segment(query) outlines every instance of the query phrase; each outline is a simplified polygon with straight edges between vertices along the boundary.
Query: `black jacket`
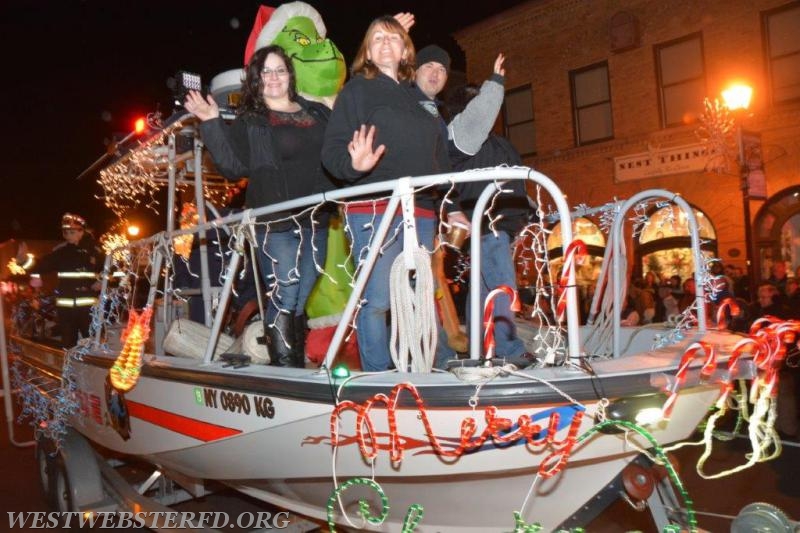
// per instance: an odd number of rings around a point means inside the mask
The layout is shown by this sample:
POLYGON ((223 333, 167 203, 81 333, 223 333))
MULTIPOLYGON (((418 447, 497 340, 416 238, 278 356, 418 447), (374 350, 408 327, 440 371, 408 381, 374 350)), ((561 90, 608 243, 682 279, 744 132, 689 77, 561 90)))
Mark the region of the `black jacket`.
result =
MULTIPOLYGON (((505 164, 509 166, 518 166, 522 165, 521 157, 511 143, 503 137, 490 133, 478 152, 472 156, 465 154, 456 148, 451 140, 449 147, 450 157, 454 171, 461 171, 491 167, 505 164)), ((514 191, 510 193, 503 193, 494 204, 493 216, 502 215, 495 227, 508 233, 513 236, 525 226, 533 212, 532 207, 528 201, 526 190, 525 181, 519 180, 511 180, 505 184, 504 189, 514 191)), ((489 182, 461 182, 457 187, 459 203, 467 216, 471 219, 475 203, 489 182)), ((488 229, 484 223, 483 233, 488 229)))
POLYGON ((58 284, 57 288, 58 296, 72 298, 93 296, 97 293, 92 289, 92 285, 98 281, 97 274, 103 268, 103 260, 102 255, 95 245, 93 240, 87 240, 77 245, 66 242, 60 243, 47 255, 40 259, 34 270, 36 274, 41 274, 53 272, 58 272, 58 284))
MULTIPOLYGON (((421 176, 448 172, 450 168, 445 141, 442 137, 439 119, 424 109, 414 96, 412 87, 406 83, 397 83, 386 75, 380 73, 376 78, 368 79, 358 75, 347 83, 338 96, 326 132, 322 155, 323 164, 336 178, 357 184, 374 183, 409 176, 421 176), (376 126, 374 146, 385 145, 386 150, 376 167, 369 172, 363 173, 353 169, 347 147, 355 132, 361 125, 376 126)), ((433 205, 432 197, 418 198, 419 204, 433 205)))
MULTIPOLYGON (((200 124, 200 131, 204 142, 209 149, 218 171, 228 180, 237 180, 243 177, 248 178, 245 203, 247 208, 256 208, 335 189, 334 183, 325 175, 321 162, 317 174, 305 176, 287 176, 281 167, 280 160, 267 116, 250 112, 246 112, 235 119, 228 127, 221 118, 205 121, 200 124)), ((330 114, 329 109, 324 105, 298 97, 298 103, 317 121, 325 128, 330 114)), ((269 218, 279 218, 278 214, 269 218)))

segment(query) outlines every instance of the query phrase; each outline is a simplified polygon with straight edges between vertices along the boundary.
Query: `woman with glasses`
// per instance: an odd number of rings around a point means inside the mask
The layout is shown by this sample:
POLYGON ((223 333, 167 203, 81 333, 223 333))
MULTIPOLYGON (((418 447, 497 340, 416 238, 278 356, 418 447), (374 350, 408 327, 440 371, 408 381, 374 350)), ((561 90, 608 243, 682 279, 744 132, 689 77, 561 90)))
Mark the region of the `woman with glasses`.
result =
MULTIPOLYGON (((281 47, 271 45, 254 52, 246 68, 242 88, 242 100, 237 117, 229 126, 225 124, 212 97, 203 98, 196 90, 188 94, 184 107, 201 120, 200 131, 219 172, 230 181, 248 177, 245 208, 257 208, 330 190, 334 186, 324 173, 320 160, 320 151, 330 111, 324 105, 305 100, 297 94, 293 65, 281 47)), ((257 233, 261 276, 270 295, 264 319, 265 333, 272 365, 303 367, 305 333, 304 306, 317 277, 316 263, 324 262, 327 237, 327 215, 305 211, 301 213, 283 212, 258 220, 257 233), (312 238, 318 251, 312 249, 312 238)))
MULTIPOLYGON (((351 80, 345 85, 337 98, 326 133, 322 156, 324 165, 336 177, 354 184, 374 183, 406 176, 422 176, 450 171, 446 142, 442 137, 439 119, 420 106, 410 84, 414 78, 415 48, 404 26, 390 15, 373 20, 369 27, 353 63, 351 80)), ((361 307, 356 318, 357 334, 362 368, 366 371, 384 371, 392 366, 387 318, 390 307, 389 289, 391 265, 403 249, 403 238, 385 242, 364 291, 365 302, 361 307)), ((353 257, 362 257, 387 206, 387 200, 369 199, 347 207, 347 218, 352 239, 353 257)), ((432 251, 436 225, 437 205, 433 191, 415 195, 415 221, 419 243, 432 251)), ((392 227, 399 227, 402 219, 397 215, 392 227)), ((445 343, 439 341, 437 350, 446 349, 445 343)), ((439 353, 437 361, 451 354, 439 353)))

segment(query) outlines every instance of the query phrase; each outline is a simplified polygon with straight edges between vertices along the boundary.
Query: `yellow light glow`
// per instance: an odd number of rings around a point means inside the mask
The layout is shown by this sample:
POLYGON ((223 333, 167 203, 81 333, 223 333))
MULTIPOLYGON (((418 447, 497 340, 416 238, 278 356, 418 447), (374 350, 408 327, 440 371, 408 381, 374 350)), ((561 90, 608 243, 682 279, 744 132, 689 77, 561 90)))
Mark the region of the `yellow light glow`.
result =
POLYGON ((722 91, 722 97, 729 110, 748 109, 752 98, 753 88, 745 84, 737 83, 722 91))
POLYGON ((663 420, 663 413, 661 407, 653 407, 640 410, 636 415, 635 418, 636 423, 641 426, 645 426, 655 424, 663 420))
POLYGON ((152 307, 147 307, 139 314, 134 310, 130 310, 129 322, 127 327, 123 332, 121 339, 124 343, 122 350, 109 371, 110 382, 114 388, 121 392, 128 392, 137 384, 141 369, 144 346, 149 336, 150 328, 150 320, 152 316, 152 307))
POLYGON ((106 233, 100 239, 100 243, 105 254, 109 255, 113 253, 114 260, 120 262, 120 261, 127 262, 130 260, 130 251, 124 247, 128 245, 129 241, 126 236, 120 233, 106 233))
POLYGON ((138 236, 140 233, 140 227, 134 224, 132 224, 127 227, 127 232, 129 236, 134 237, 138 236))
POLYGON ((7 266, 12 275, 22 275, 26 274, 26 271, 32 267, 34 264, 35 255, 31 253, 27 253, 25 262, 21 265, 18 264, 16 258, 12 258, 7 265, 7 266))
POLYGON ((140 134, 144 132, 147 126, 146 121, 144 118, 138 118, 135 122, 134 127, 136 134, 140 134))

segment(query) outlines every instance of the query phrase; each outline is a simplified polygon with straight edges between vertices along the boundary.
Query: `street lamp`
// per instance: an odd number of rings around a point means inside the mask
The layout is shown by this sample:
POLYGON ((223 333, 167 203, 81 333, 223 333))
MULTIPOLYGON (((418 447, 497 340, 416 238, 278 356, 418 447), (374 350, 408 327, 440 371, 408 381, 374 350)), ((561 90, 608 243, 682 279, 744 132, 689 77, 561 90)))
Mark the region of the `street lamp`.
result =
MULTIPOLYGON (((742 193, 745 236, 745 252, 748 293, 748 300, 752 301, 754 296, 755 282, 753 259, 753 249, 750 209, 749 167, 745 149, 743 132, 740 115, 736 121, 736 139, 738 150, 738 162, 740 177, 740 186, 742 193)), ((748 109, 751 101, 753 88, 744 84, 735 84, 722 91, 721 95, 726 106, 732 112, 743 112, 748 109)))

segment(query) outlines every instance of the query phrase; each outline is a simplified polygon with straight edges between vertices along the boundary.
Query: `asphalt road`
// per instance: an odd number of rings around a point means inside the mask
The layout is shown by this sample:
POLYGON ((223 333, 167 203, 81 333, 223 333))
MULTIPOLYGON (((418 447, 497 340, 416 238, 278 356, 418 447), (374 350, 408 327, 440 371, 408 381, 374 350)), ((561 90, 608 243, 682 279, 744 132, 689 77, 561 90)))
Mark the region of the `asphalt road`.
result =
MULTIPOLYGON (((730 531, 732 518, 748 503, 765 502, 777 506, 795 520, 800 519, 800 445, 786 441, 781 456, 775 460, 759 464, 743 472, 718 480, 703 480, 695 473, 695 466, 702 450, 696 446, 675 451, 678 472, 697 513, 698 526, 704 531, 719 532, 730 531)), ((8 531, 8 512, 33 511, 48 511, 37 477, 33 447, 16 447, 9 441, 8 426, 4 416, 0 434, 0 531, 8 531)), ((620 498, 584 528, 589 533, 613 533, 627 531, 657 532, 648 512, 637 512, 620 498)), ((264 511, 264 504, 231 491, 227 491, 204 498, 201 502, 182 503, 181 510, 210 510, 234 513, 264 511)), ((727 442, 718 442, 710 459, 706 464, 706 470, 711 473, 731 468, 746 461, 749 443, 746 439, 737 438, 727 442)), ((28 440, 32 437, 31 428, 25 423, 15 423, 13 427, 14 437, 19 443, 28 440)), ((13 531, 29 530, 17 528, 13 531)))

